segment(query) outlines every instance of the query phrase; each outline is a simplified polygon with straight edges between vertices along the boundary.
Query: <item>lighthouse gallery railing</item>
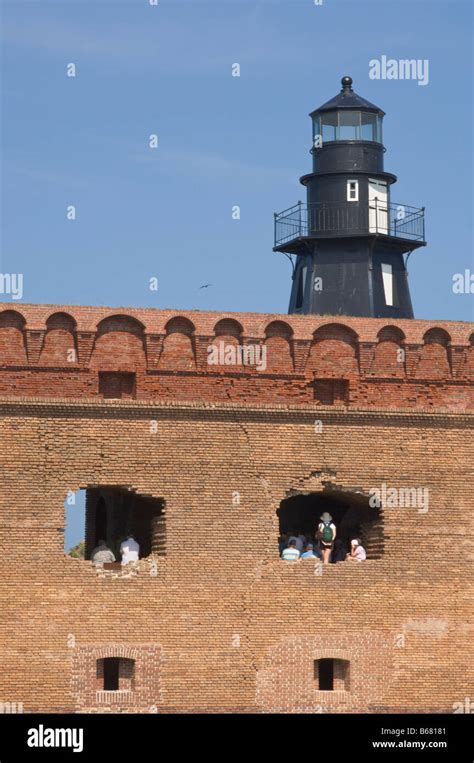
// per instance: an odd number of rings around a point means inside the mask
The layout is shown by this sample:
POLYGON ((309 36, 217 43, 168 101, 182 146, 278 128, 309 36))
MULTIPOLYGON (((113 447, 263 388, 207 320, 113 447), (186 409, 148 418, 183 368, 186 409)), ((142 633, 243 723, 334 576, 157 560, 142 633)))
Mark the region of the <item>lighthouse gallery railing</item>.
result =
POLYGON ((366 234, 371 233, 390 236, 421 242, 425 242, 424 209, 400 204, 386 203, 376 199, 368 204, 361 204, 352 202, 338 203, 324 202, 307 205, 301 202, 290 208, 274 215, 275 229, 275 248, 299 237, 326 235, 330 236, 366 234))

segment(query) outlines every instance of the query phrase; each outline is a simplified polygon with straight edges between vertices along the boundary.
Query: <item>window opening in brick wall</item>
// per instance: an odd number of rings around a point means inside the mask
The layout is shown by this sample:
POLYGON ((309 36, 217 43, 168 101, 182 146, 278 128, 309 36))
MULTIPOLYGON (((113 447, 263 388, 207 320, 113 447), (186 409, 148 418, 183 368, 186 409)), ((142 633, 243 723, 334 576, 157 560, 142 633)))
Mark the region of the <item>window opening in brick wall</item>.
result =
POLYGON ((92 560, 96 563, 119 566, 122 562, 121 543, 127 536, 133 536, 138 546, 138 558, 165 555, 166 550, 165 499, 139 494, 132 490, 124 487, 109 487, 95 486, 68 493, 64 503, 65 526, 64 531, 64 552, 75 558, 92 560))
POLYGON ((99 372, 99 394, 105 399, 132 399, 136 398, 136 373, 114 372, 99 372))
POLYGON ((314 677, 318 686, 318 690, 323 691, 333 691, 338 690, 349 691, 349 661, 345 660, 330 658, 322 658, 314 661, 314 677))
MULTIPOLYGON (((165 554, 165 499, 140 494, 123 487, 98 486, 86 488, 85 515, 85 558, 99 563, 116 564, 129 560, 133 561, 137 554, 121 551, 122 542, 129 538, 133 539, 138 546, 138 558, 165 554)), ((136 548, 133 544, 129 544, 132 551, 136 548)))
POLYGON ((384 533, 383 520, 380 509, 369 505, 369 497, 360 493, 331 489, 317 492, 295 494, 283 500, 277 512, 279 520, 279 532, 278 549, 280 557, 292 537, 297 539, 296 547, 302 554, 307 544, 312 544, 314 553, 319 554, 321 550, 317 532, 323 513, 328 511, 336 528, 336 537, 330 557, 332 563, 344 561, 351 548, 351 540, 358 539, 365 550, 368 559, 377 559, 382 557, 384 552, 384 533))
POLYGON ((96 663, 97 667, 97 690, 112 691, 129 691, 133 690, 135 666, 135 660, 118 657, 107 657, 109 658, 98 659, 96 663))

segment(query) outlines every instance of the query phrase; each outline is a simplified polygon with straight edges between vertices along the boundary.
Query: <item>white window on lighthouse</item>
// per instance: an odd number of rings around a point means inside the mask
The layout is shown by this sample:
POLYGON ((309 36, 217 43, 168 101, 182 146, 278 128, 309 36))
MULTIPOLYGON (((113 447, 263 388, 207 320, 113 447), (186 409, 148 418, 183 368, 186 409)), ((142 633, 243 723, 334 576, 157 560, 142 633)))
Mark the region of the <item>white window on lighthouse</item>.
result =
POLYGON ((381 233, 386 235, 389 233, 388 198, 388 186, 386 181, 382 181, 375 179, 369 179, 368 193, 369 207, 369 231, 375 233, 381 233))
POLYGON ((359 201, 359 186, 357 180, 347 180, 347 201, 359 201))
POLYGON ((384 263, 381 264, 383 285, 386 305, 390 306, 394 306, 394 291, 393 278, 392 265, 384 263))

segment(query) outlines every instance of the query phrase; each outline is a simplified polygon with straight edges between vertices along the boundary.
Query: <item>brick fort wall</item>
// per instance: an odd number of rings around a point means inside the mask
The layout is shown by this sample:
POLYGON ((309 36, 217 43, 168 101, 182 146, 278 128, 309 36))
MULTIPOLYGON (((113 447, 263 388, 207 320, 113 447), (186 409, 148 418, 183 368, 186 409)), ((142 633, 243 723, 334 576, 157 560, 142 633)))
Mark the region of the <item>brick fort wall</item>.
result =
POLYGON ((470 618, 472 595, 472 325, 402 320, 388 326, 376 319, 275 316, 88 308, 4 305, 0 313, 1 453, 0 534, 3 549, 0 582, 2 608, 0 702, 22 702, 25 712, 157 712, 205 710, 311 712, 448 711, 473 692, 473 667, 464 660, 473 636, 470 618), (398 506, 382 500, 383 549, 379 555, 360 564, 317 565, 312 559, 290 564, 278 558, 279 502, 292 495, 354 496, 360 501, 381 486, 426 489, 430 505, 398 506), (128 568, 103 570, 64 554, 65 498, 76 490, 100 486, 121 489, 165 500, 166 538, 163 554, 152 554, 128 568), (268 346, 266 370, 207 362, 212 343, 268 346), (134 679, 118 692, 101 691, 95 665, 108 656, 135 660, 134 679), (320 691, 314 670, 320 659, 335 659, 337 666, 333 691, 320 691))

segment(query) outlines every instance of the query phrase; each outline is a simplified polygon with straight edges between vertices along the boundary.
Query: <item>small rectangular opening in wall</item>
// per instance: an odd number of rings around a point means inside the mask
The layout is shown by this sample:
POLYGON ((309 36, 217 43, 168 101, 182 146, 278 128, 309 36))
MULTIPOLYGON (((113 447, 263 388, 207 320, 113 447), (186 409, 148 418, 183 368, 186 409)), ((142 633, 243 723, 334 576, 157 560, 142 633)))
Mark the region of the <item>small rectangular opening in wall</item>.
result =
POLYGON ((349 691, 349 661, 345 660, 329 658, 322 658, 314 661, 314 677, 318 684, 318 690, 323 691, 349 691))
POLYGON ((117 691, 119 688, 119 670, 120 658, 107 658, 103 660, 103 690, 108 691, 117 691))
POLYGON ((131 659, 116 657, 110 657, 97 660, 97 690, 107 692, 118 692, 116 691, 128 692, 132 691, 133 687, 134 669, 135 661, 131 659))
POLYGON ((105 399, 136 399, 136 374, 123 372, 99 372, 99 394, 105 399))
POLYGON ((316 379, 314 382, 314 400, 321 405, 340 405, 347 404, 348 402, 349 385, 347 380, 333 379, 316 379))
POLYGON ((334 690, 334 659, 321 659, 315 662, 315 676, 318 683, 318 690, 330 691, 334 690))

